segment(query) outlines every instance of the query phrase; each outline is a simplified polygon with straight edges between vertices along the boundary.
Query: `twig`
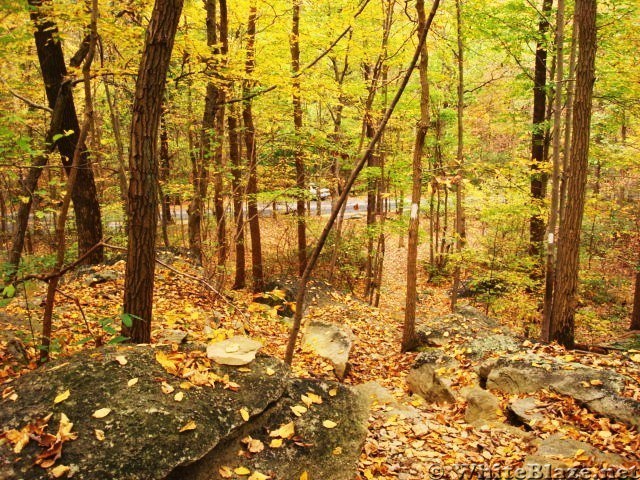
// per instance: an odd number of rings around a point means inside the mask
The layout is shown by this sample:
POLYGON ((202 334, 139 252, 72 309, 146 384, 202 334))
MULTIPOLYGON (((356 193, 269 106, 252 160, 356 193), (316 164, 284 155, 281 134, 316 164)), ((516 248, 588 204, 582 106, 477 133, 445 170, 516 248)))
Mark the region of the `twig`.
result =
POLYGON ((88 332, 91 337, 95 337, 89 325, 83 309, 80 303, 78 298, 72 295, 68 294, 64 292, 58 288, 56 288, 56 292, 67 298, 71 300, 75 303, 79 310, 81 314, 88 332))
POLYGON ((36 103, 27 98, 28 97, 23 96, 9 87, 4 79, 0 78, 0 82, 6 87, 8 92, 12 95, 25 103, 30 107, 37 109, 43 110, 51 114, 53 110, 47 106, 36 103))

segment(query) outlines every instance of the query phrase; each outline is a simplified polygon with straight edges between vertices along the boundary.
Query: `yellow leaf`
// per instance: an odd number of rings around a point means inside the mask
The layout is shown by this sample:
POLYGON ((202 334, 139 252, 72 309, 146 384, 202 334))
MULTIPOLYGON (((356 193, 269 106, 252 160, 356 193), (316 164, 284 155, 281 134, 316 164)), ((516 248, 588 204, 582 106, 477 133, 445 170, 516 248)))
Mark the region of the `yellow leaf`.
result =
POLYGON ((324 420, 322 423, 322 425, 326 428, 331 429, 336 427, 337 425, 337 423, 330 420, 324 420))
POLYGON ((291 407, 290 407, 293 413, 298 417, 307 412, 307 408, 301 405, 296 405, 291 407))
POLYGON ((365 478, 369 480, 373 480, 374 478, 374 476, 370 470, 371 469, 365 469, 364 474, 365 478))
POLYGON ((598 431, 598 436, 603 439, 607 439, 611 437, 612 435, 613 434, 609 431, 603 430, 602 431, 598 431))
POLYGON ((229 467, 225 466, 221 466, 218 471, 221 477, 224 478, 230 478, 233 476, 233 472, 232 471, 229 467))
POLYGON ((179 432, 183 432, 187 431, 194 430, 197 428, 196 422, 192 420, 190 421, 182 427, 180 428, 179 432))
POLYGON ((193 383, 188 381, 185 381, 180 383, 180 388, 186 390, 188 390, 194 387, 194 385, 193 383))
POLYGON ((288 423, 281 426, 276 430, 269 433, 270 437, 280 437, 284 439, 288 439, 292 437, 295 433, 294 421, 288 423))
POLYGON ((248 479, 249 480, 266 480, 271 477, 269 477, 266 475, 265 475, 258 471, 254 471, 248 479))
POLYGON ((62 476, 66 476, 69 472, 71 467, 63 465, 59 465, 51 469, 51 474, 52 474, 54 478, 61 478, 62 476))
POLYGON ((238 369, 239 372, 248 373, 248 372, 252 372, 253 371, 249 368, 245 367, 242 367, 238 369))
POLYGON ((309 476, 307 472, 308 471, 304 471, 301 475, 299 480, 309 480, 309 476))
POLYGON ((632 361, 640 363, 640 354, 635 354, 630 357, 630 358, 632 361))
POLYGON ((161 387, 163 393, 168 394, 172 393, 174 391, 174 387, 165 382, 162 382, 161 387))
POLYGON ((258 453, 264 450, 264 446, 263 442, 258 439, 255 439, 250 436, 247 436, 240 441, 247 445, 247 450, 251 453, 258 453))
POLYGON ((3 432, 5 437, 14 447, 13 449, 14 453, 19 454, 22 450, 29 442, 30 439, 29 434, 26 428, 22 428, 24 429, 20 431, 14 429, 3 432))
POLYGON ((238 467, 233 470, 236 475, 240 475, 243 476, 248 475, 252 472, 247 468, 242 466, 240 467, 238 467))
POLYGON ((245 422, 249 421, 250 416, 248 410, 244 407, 240 409, 240 413, 242 418, 245 422))
POLYGON ((273 439, 272 439, 269 445, 270 448, 278 448, 282 447, 283 443, 283 439, 281 438, 275 438, 273 439))
POLYGON ((275 370, 273 368, 269 367, 267 367, 266 370, 266 374, 269 376, 273 376, 275 374, 275 370))
POLYGON ((328 391, 328 392, 331 397, 333 397, 337 395, 337 389, 335 388, 328 391))
POLYGON ((603 385, 603 382, 600 380, 596 379, 592 379, 591 381, 590 379, 590 384, 594 386, 599 386, 603 385))
POLYGON ((323 402, 322 397, 312 392, 307 392, 307 395, 306 395, 311 402, 317 404, 322 404, 323 402))
POLYGON ((57 395, 54 400, 54 404, 60 403, 69 398, 70 394, 70 390, 67 390, 57 395))
POLYGON ((97 410, 91 415, 95 418, 100 419, 105 417, 110 414, 112 410, 109 408, 102 408, 97 410))
POLYGON ((170 358, 167 354, 160 350, 158 350, 155 355, 156 361, 161 364, 162 367, 169 373, 174 374, 178 374, 178 369, 175 361, 170 358))
POLYGON ((138 383, 138 377, 130 379, 127 383, 127 386, 130 387, 134 386, 137 382, 138 383))
POLYGON ((115 360, 122 366, 126 365, 128 362, 125 356, 121 355, 115 357, 115 360))
POLYGON ((184 392, 180 391, 174 395, 174 400, 178 402, 182 401, 184 398, 184 392))
POLYGON ((60 440, 62 442, 69 440, 75 440, 77 437, 77 433, 73 433, 71 432, 73 424, 65 414, 61 413, 59 428, 57 434, 57 436, 60 440))
POLYGON ((342 453, 342 447, 337 447, 332 451, 333 455, 341 455, 342 453))
POLYGON ((95 429, 94 432, 95 436, 97 440, 101 441, 105 440, 105 436, 104 431, 99 429, 95 429))

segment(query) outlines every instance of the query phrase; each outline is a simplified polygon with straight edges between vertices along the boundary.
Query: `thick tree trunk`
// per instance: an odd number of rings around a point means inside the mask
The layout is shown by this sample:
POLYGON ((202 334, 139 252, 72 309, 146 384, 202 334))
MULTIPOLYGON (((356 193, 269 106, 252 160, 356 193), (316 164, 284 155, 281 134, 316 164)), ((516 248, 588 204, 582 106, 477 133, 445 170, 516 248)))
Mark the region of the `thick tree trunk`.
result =
MULTIPOLYGON (((243 104, 242 115, 244 127, 244 135, 245 149, 248 167, 247 199, 247 209, 251 241, 253 291, 258 292, 264 290, 264 280, 261 238, 257 199, 258 188, 257 181, 257 159, 255 137, 255 129, 252 110, 252 99, 246 99, 243 104)), ((250 79, 255 67, 255 44, 257 9, 255 0, 251 0, 248 20, 245 71, 247 78, 243 82, 243 97, 247 97, 250 93, 252 83, 250 79)))
MULTIPOLYGON (((102 230, 101 215, 97 192, 89 155, 84 144, 82 144, 77 175, 72 195, 77 231, 78 255, 81 256, 102 240, 102 230)), ((39 62, 43 77, 49 108, 54 109, 58 95, 60 95, 63 82, 67 72, 57 27, 53 22, 42 15, 40 7, 45 3, 41 0, 27 0, 32 9, 31 18, 36 27, 34 35, 39 62)), ((69 175, 79 137, 80 128, 70 85, 62 109, 60 129, 52 133, 65 135, 56 141, 56 146, 60 152, 67 176, 69 175), (73 132, 67 136, 63 132, 73 132)), ((99 247, 86 257, 83 264, 95 264, 103 261, 103 248, 99 247)), ((72 66, 78 67, 88 51, 88 41, 84 41, 80 50, 72 59, 72 66)))
POLYGON ((128 203, 130 223, 124 294, 124 313, 132 315, 132 327, 122 326, 122 334, 137 343, 150 343, 153 300, 158 195, 156 190, 158 174, 157 147, 158 130, 166 82, 166 77, 176 32, 184 0, 156 0, 146 35, 145 47, 138 72, 131 124, 131 139, 129 153, 130 182, 128 193, 128 203))
MULTIPOLYGON (((415 321, 417 297, 417 267, 419 224, 419 213, 421 200, 422 172, 422 161, 424 145, 430 118, 429 115, 428 52, 425 44, 421 52, 419 70, 421 90, 420 103, 420 118, 417 124, 412 163, 412 187, 410 221, 408 231, 407 262, 407 282, 405 304, 405 313, 401 351, 406 352, 416 347, 415 321)), ((424 8, 424 0, 417 0, 416 5, 418 17, 418 38, 421 37, 426 27, 426 16, 424 8)))
MULTIPOLYGON (((546 37, 549 27, 548 17, 551 11, 553 0, 543 0, 538 29, 538 39, 536 51, 534 75, 532 132, 531 155, 531 171, 530 190, 534 208, 540 207, 545 197, 548 175, 543 172, 545 159, 545 131, 546 103, 547 54, 546 37)), ((536 213, 530 217, 530 254, 534 256, 541 256, 543 248, 545 225, 542 215, 536 213)))
POLYGON ((593 85, 595 80, 596 24, 596 0, 577 0, 575 9, 576 20, 580 26, 578 49, 579 53, 576 70, 576 81, 572 135, 571 154, 567 175, 567 203, 559 235, 556 271, 550 330, 550 339, 570 348, 574 347, 574 318, 577 306, 577 291, 581 226, 584 209, 588 162, 593 85))

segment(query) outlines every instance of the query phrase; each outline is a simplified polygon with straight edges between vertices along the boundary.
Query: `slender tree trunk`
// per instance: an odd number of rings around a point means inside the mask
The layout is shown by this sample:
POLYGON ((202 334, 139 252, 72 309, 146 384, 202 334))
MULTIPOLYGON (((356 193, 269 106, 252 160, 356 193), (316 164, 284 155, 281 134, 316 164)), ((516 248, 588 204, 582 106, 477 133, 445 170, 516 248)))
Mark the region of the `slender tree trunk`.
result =
POLYGON ((572 135, 571 158, 569 163, 567 185, 567 203, 559 237, 550 330, 550 339, 570 348, 574 347, 574 318, 577 306, 577 291, 581 226, 584 208, 588 163, 593 86, 595 79, 595 54, 597 45, 596 18, 596 0, 577 0, 575 10, 576 20, 580 26, 578 42, 579 53, 576 70, 576 81, 572 135))
POLYGON ((163 109, 160 120, 160 157, 159 178, 158 189, 160 205, 161 227, 164 242, 166 248, 170 248, 170 243, 168 231, 168 226, 172 221, 170 206, 170 197, 165 194, 165 188, 169 177, 170 165, 169 153, 168 134, 166 126, 166 109, 163 109))
POLYGON ((147 31, 144 50, 138 72, 131 124, 131 139, 129 154, 130 183, 128 193, 128 203, 130 223, 124 294, 124 313, 132 315, 132 327, 123 324, 122 333, 136 343, 150 343, 153 300, 158 195, 156 190, 158 173, 157 150, 158 129, 166 83, 166 77, 176 32, 184 0, 156 0, 147 31))
MULTIPOLYGON (((251 241, 252 271, 253 291, 258 292, 264 290, 264 280, 260 226, 257 199, 258 190, 257 175, 257 160, 255 127, 253 118, 251 98, 243 101, 242 115, 244 127, 244 139, 248 170, 247 197, 247 209, 251 241)), ((251 79, 255 68, 255 44, 257 11, 256 0, 251 0, 247 28, 247 43, 246 50, 245 71, 247 78, 243 81, 242 94, 246 98, 250 93, 253 83, 251 79)))
MULTIPOLYGON (((45 362, 49 358, 52 330, 52 322, 56 291, 60 278, 60 273, 64 264, 66 248, 65 241, 65 229, 68 212, 76 181, 77 182, 84 146, 93 122, 93 108, 91 82, 91 66, 95 53, 98 36, 97 30, 98 8, 98 0, 91 1, 90 41, 82 69, 85 99, 85 110, 83 123, 77 134, 76 145, 66 185, 66 190, 56 223, 56 258, 53 273, 55 274, 50 280, 47 286, 46 299, 42 322, 42 348, 40 352, 40 361, 45 362)), ((70 83, 70 78, 63 83, 70 83)))
POLYGON ((634 294, 633 309, 632 313, 631 318, 630 330, 640 330, 640 266, 636 266, 635 285, 634 294))
MULTIPOLYGON (((464 111, 464 50, 462 32, 462 23, 461 0, 456 0, 457 36, 457 58, 458 74, 457 97, 457 147, 456 190, 455 231, 456 239, 455 238, 456 253, 461 256, 466 240, 466 225, 464 209, 464 127, 463 119, 464 111)), ((452 311, 455 311, 457 300, 457 294, 461 279, 461 269, 460 264, 462 259, 458 257, 454 270, 453 279, 453 283, 450 306, 452 311)))
POLYGON ((375 149, 389 120, 393 113, 410 79, 411 74, 416 66, 426 40, 426 36, 434 17, 439 4, 439 0, 434 1, 425 30, 420 37, 409 66, 399 85, 398 89, 385 113, 375 134, 362 156, 356 164, 345 184, 344 190, 334 206, 327 222, 310 257, 304 272, 299 281, 299 286, 296 298, 296 306, 293 324, 290 333, 284 360, 289 366, 292 362, 298 335, 300 329, 306 292, 306 286, 312 272, 341 208, 344 204, 355 181, 375 149))
MULTIPOLYGON (((536 49, 534 76, 534 93, 532 129, 531 157, 532 159, 530 189, 534 208, 538 208, 542 203, 546 195, 546 188, 548 176, 544 171, 545 155, 545 126, 546 106, 547 46, 546 36, 549 29, 549 22, 548 18, 550 14, 553 0, 543 0, 538 29, 538 39, 536 49)), ((544 220, 538 212, 530 217, 530 254, 537 257, 542 255, 545 229, 544 220)))
POLYGON ((549 329, 551 314, 553 292, 555 248, 555 239, 560 191, 560 155, 562 108, 562 88, 564 64, 563 52, 564 48, 564 24, 565 0, 558 0, 555 40, 556 50, 556 71, 553 121, 554 125, 553 136, 553 165, 551 199, 547 232, 547 241, 543 319, 541 333, 541 341, 549 342, 549 329))
POLYGON ((306 245, 306 196, 304 154, 300 146, 302 142, 302 136, 303 118, 300 81, 298 74, 300 70, 300 54, 299 31, 301 0, 293 0, 292 28, 290 38, 290 46, 292 73, 293 77, 292 86, 293 115, 296 145, 294 154, 295 158, 297 197, 296 207, 297 221, 298 255, 298 270, 300 277, 305 269, 307 261, 306 245))
POLYGON ((238 128, 237 108, 231 107, 228 117, 229 155, 232 167, 232 190, 233 208, 235 223, 235 277, 232 289, 243 289, 246 285, 245 239, 244 232, 243 191, 241 182, 242 176, 242 171, 240 145, 240 136, 238 128))
MULTIPOLYGON (((81 144, 81 156, 72 198, 76 221, 79 257, 81 256, 102 240, 102 229, 100 207, 98 202, 97 191, 89 156, 85 146, 81 144)), ((36 27, 34 35, 38 57, 45 86, 49 107, 53 110, 67 72, 57 26, 42 14, 40 8, 46 3, 42 0, 27 0, 32 9, 31 18, 36 27)), ((71 171, 71 166, 78 141, 80 128, 70 87, 69 94, 64 96, 63 112, 60 129, 52 134, 64 134, 56 142, 56 146, 60 153, 67 176, 71 171), (73 132, 67 136, 64 132, 73 132)), ((99 247, 86 257, 83 264, 95 264, 103 261, 103 248, 99 247)), ((88 44, 85 38, 80 50, 72 59, 72 66, 79 66, 87 53, 88 44)))
MULTIPOLYGON (((429 114, 428 54, 426 43, 422 48, 419 65, 419 72, 421 89, 420 104, 420 118, 417 124, 412 163, 412 184, 410 222, 408 229, 407 264, 407 282, 405 304, 405 313, 401 351, 406 352, 412 350, 417 345, 415 329, 415 321, 417 297, 417 267, 419 224, 419 213, 421 200, 422 172, 422 161, 424 145, 430 119, 429 114)), ((416 5, 418 17, 418 39, 422 36, 426 26, 426 16, 424 6, 424 0, 417 0, 416 5)))

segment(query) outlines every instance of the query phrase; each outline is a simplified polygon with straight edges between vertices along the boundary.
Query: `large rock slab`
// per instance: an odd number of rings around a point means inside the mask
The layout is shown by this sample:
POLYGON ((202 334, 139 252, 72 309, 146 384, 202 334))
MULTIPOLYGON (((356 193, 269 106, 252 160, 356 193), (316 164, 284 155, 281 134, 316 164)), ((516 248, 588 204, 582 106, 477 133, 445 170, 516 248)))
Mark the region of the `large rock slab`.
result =
POLYGON ((598 465, 605 464, 611 467, 628 465, 628 461, 619 455, 602 452, 590 444, 567 438, 563 438, 560 434, 555 434, 545 439, 539 439, 534 442, 536 449, 534 453, 526 458, 523 466, 529 475, 525 478, 544 478, 540 475, 544 468, 551 469, 552 474, 554 469, 560 469, 574 466, 576 460, 587 464, 592 462, 598 465))
POLYGON ((230 365, 235 366, 246 365, 254 360, 258 351, 263 346, 260 342, 244 336, 233 336, 231 338, 211 344, 207 348, 207 357, 222 365, 230 365))
MULTIPOLYGON (((58 361, 17 379, 11 385, 17 395, 16 401, 4 400, 0 409, 0 423, 3 431, 18 430, 51 413, 49 432, 54 434, 63 413, 68 417, 79 438, 63 443, 62 458, 55 463, 70 466, 73 478, 90 480, 105 478, 152 480, 168 478, 180 466, 195 465, 211 452, 234 442, 255 424, 274 431, 286 417, 300 422, 288 406, 301 403, 300 390, 322 391, 326 402, 324 411, 311 407, 305 415, 304 422, 316 426, 326 419, 333 419, 337 425, 331 432, 346 432, 331 442, 332 447, 347 438, 341 448, 349 462, 359 455, 358 445, 363 442, 366 417, 360 405, 360 396, 336 384, 327 383, 314 387, 289 378, 287 368, 277 359, 260 354, 250 365, 239 368, 218 364, 208 359, 202 349, 187 346, 179 350, 146 346, 129 346, 100 349, 58 361), (93 415, 100 409, 111 409, 106 415, 97 418, 93 415), (69 397, 61 401, 59 394, 67 392, 69 397), (327 392, 334 389, 336 402, 327 392)), ((7 445, 0 445, 0 479, 30 479, 49 478, 49 472, 33 464, 41 450, 32 440, 18 455, 7 445)), ((300 457, 328 446, 319 444, 328 439, 316 436, 318 446, 303 448, 300 457)), ((325 462, 320 458, 315 458, 319 468, 329 467, 334 460, 330 455, 325 462)), ((209 478, 217 478, 218 472, 209 472, 209 478)), ((173 478, 197 478, 185 475, 173 478)), ((284 475, 276 478, 300 478, 284 475)))
POLYGON ((621 396, 628 378, 610 370, 593 368, 577 363, 564 362, 551 357, 545 357, 534 354, 517 354, 500 358, 481 371, 486 377, 486 387, 516 394, 536 392, 545 388, 571 397, 595 413, 597 413, 633 426, 640 426, 640 402, 631 398, 621 396))
POLYGON ((467 390, 465 394, 467 402, 467 407, 465 413, 465 421, 470 424, 475 426, 488 425, 498 422, 502 420, 502 412, 500 408, 500 404, 498 398, 489 392, 478 387, 474 387, 467 390))
POLYGON ((345 376, 347 372, 349 356, 352 348, 355 337, 350 328, 346 325, 341 325, 320 321, 311 321, 306 327, 303 339, 303 344, 314 350, 317 354, 326 359, 333 365, 337 377, 342 380, 345 376))

